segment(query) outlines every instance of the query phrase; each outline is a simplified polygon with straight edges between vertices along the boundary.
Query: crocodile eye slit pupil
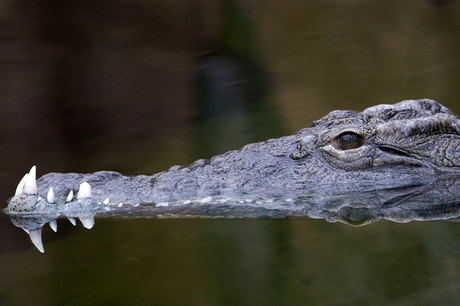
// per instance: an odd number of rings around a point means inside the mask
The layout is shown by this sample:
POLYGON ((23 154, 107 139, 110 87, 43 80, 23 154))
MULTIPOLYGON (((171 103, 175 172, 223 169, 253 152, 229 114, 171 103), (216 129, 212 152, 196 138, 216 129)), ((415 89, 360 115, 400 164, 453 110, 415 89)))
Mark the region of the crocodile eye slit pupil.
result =
POLYGON ((344 132, 337 137, 337 143, 340 149, 345 150, 353 149, 358 148, 362 146, 364 142, 364 138, 362 136, 352 132, 344 132))

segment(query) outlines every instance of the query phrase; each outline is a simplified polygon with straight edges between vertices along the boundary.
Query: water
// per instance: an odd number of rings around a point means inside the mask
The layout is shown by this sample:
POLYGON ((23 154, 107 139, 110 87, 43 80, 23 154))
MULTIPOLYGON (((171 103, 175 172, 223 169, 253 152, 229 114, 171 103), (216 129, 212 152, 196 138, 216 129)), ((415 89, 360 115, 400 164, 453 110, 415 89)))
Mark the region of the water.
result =
POLYGON ((96 221, 95 229, 87 230, 81 226, 69 227, 66 220, 60 221, 58 234, 49 235, 44 255, 31 248, 2 255, 0 269, 3 277, 1 291, 2 305, 32 304, 37 305, 98 305, 105 304, 124 305, 133 303, 147 305, 303 305, 409 304, 430 305, 439 304, 454 305, 458 300, 458 276, 456 272, 459 263, 458 224, 450 222, 416 222, 401 224, 381 221, 365 227, 354 228, 341 224, 330 224, 322 220, 103 220, 96 221))
MULTIPOLYGON (((49 172, 89 172, 112 169, 127 174, 156 173, 176 164, 188 164, 250 143, 290 134, 335 109, 361 110, 372 105, 417 98, 433 98, 459 114, 459 3, 436 1, 401 1, 391 4, 363 1, 327 2, 225 1, 220 6, 212 2, 165 1, 76 4, 27 3, 1 7, 0 82, 0 198, 9 199, 22 175, 37 163, 40 175, 49 172)), ((9 305, 355 305, 458 305, 460 301, 459 223, 452 221, 413 222, 401 224, 383 220, 361 227, 310 219, 290 220, 214 220, 192 219, 152 220, 98 219, 92 231, 59 219, 57 234, 45 227, 43 234, 46 253, 39 253, 22 230, 13 226, 8 218, 0 216, 0 305, 9 305)))

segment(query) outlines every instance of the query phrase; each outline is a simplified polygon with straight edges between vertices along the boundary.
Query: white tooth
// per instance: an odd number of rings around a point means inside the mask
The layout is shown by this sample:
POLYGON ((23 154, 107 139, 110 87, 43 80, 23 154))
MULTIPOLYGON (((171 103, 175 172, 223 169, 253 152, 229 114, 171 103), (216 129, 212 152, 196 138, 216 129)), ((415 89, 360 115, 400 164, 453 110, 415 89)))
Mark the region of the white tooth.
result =
POLYGON ((73 190, 71 190, 68 195, 66 201, 67 202, 68 202, 72 201, 73 197, 73 190))
POLYGON ((79 191, 77 195, 77 199, 90 198, 91 196, 91 187, 87 182, 83 182, 80 186, 80 187, 79 191))
POLYGON ((53 188, 51 187, 48 192, 47 197, 47 202, 51 204, 53 204, 55 200, 53 188))
POLYGON ((90 216, 92 217, 79 217, 79 218, 81 222, 85 228, 90 229, 94 226, 95 222, 94 220, 94 216, 90 216))
POLYGON ((51 228, 54 232, 57 232, 57 221, 55 220, 53 220, 49 222, 49 224, 51 228))
POLYGON ((76 220, 74 218, 70 217, 68 217, 68 219, 72 224, 72 225, 76 226, 76 220))
POLYGON ((29 233, 31 240, 38 250, 42 253, 44 253, 44 249, 41 236, 42 229, 40 228, 38 229, 30 230, 29 233))
POLYGON ((36 177, 36 166, 33 166, 29 172, 25 182, 23 193, 31 195, 37 194, 36 177))
POLYGON ((200 203, 208 203, 212 201, 212 197, 207 197, 202 199, 201 198, 200 203))
POLYGON ((19 183, 16 189, 15 196, 21 194, 23 192, 25 183, 27 179, 28 175, 29 174, 25 174, 24 176, 19 183))
POLYGON ((109 203, 109 198, 107 198, 103 201, 103 205, 108 205, 109 203))

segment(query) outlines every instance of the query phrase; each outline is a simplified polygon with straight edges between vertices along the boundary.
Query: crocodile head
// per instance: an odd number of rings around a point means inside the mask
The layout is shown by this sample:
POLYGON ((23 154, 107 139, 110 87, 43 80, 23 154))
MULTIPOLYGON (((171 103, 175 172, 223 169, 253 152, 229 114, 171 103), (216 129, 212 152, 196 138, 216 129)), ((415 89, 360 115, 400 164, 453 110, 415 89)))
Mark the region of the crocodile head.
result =
MULTIPOLYGON (((237 151, 231 151, 207 160, 199 160, 187 167, 175 166, 164 172, 148 176, 126 177, 116 172, 104 171, 89 174, 61 173, 51 173, 39 178, 37 187, 35 167, 21 180, 15 194, 5 211, 11 216, 14 223, 27 231, 36 247, 43 252, 41 237, 41 228, 47 221, 56 230, 55 218, 62 214, 74 223, 77 216, 86 228, 94 226, 94 215, 99 212, 114 212, 128 203, 127 214, 131 215, 140 204, 154 203, 153 212, 159 215, 196 215, 215 216, 209 209, 217 206, 217 216, 229 216, 230 207, 243 207, 241 212, 250 217, 258 216, 259 211, 289 210, 288 214, 301 212, 312 217, 323 217, 332 222, 339 221, 354 225, 366 224, 380 218, 394 219, 399 222, 407 216, 414 216, 413 205, 404 206, 404 202, 413 194, 410 188, 415 187, 416 202, 436 203, 446 194, 452 193, 447 207, 440 207, 442 212, 455 211, 451 215, 457 217, 456 203, 457 184, 438 180, 452 177, 443 173, 453 173, 456 180, 460 171, 460 121, 448 109, 432 100, 405 100, 394 105, 380 105, 369 108, 360 113, 349 111, 335 111, 312 123, 311 127, 301 130, 293 135, 248 145, 237 151), (433 196, 421 193, 428 186, 435 186, 433 196), (72 197, 76 186, 80 186, 76 199, 72 197), (452 197, 455 205, 449 205, 452 197)), ((148 215, 148 204, 146 210, 139 209, 139 215, 148 215)))
POLYGON ((451 172, 460 171, 460 121, 447 108, 432 100, 423 99, 421 100, 408 100, 392 105, 378 105, 367 109, 360 113, 349 111, 333 111, 321 119, 313 122, 310 128, 304 129, 297 133, 297 138, 299 153, 293 155, 293 158, 315 160, 325 164, 334 171, 343 171, 355 176, 373 173, 380 173, 380 179, 385 181, 385 176, 392 180, 401 175, 417 175, 427 176, 441 172, 451 172))

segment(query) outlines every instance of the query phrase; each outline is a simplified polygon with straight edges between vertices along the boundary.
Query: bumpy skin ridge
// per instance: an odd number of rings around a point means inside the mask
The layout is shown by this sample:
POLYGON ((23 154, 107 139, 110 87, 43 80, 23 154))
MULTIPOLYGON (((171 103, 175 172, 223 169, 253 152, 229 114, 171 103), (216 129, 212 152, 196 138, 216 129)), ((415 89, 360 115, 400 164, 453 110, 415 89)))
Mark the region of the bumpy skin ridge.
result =
POLYGON ((92 187, 93 197, 102 200, 109 196, 111 201, 135 204, 184 201, 183 199, 213 197, 221 198, 254 197, 270 198, 281 195, 294 197, 318 194, 335 194, 352 190, 367 190, 412 185, 431 179, 435 173, 460 171, 460 120, 445 107, 432 100, 406 100, 393 105, 378 105, 367 109, 360 113, 349 111, 335 111, 312 123, 310 127, 301 130, 290 136, 247 145, 239 150, 216 156, 208 160, 199 160, 188 166, 175 166, 163 172, 149 176, 127 177, 115 172, 103 171, 90 174, 67 174, 51 173, 43 176, 37 182, 39 194, 44 194, 53 186, 58 201, 63 201, 70 190, 77 191, 80 183, 87 181, 92 187), (363 138, 363 144, 358 148, 343 150, 338 143, 338 138, 345 133, 353 133, 363 138))

